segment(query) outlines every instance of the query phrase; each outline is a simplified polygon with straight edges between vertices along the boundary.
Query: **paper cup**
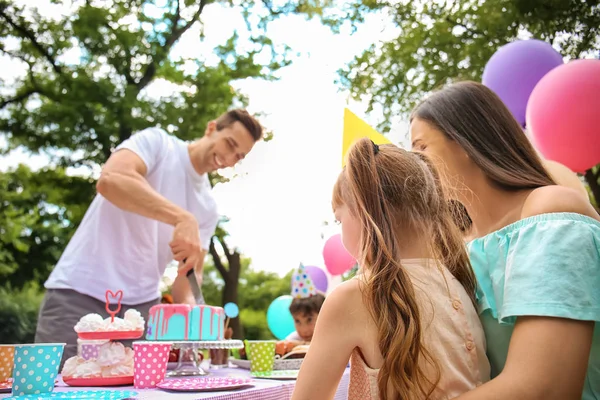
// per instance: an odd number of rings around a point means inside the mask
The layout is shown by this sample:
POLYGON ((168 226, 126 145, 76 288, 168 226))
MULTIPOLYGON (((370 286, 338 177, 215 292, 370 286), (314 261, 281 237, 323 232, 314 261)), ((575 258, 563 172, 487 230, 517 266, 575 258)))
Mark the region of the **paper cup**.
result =
POLYGON ((163 381, 165 377, 169 355, 171 347, 171 343, 157 342, 142 342, 133 342, 134 356, 134 389, 154 388, 159 383, 163 381))
POLYGON ((7 381, 12 375, 13 368, 14 362, 14 345, 0 345, 0 382, 7 381))
POLYGON ((246 350, 248 354, 248 358, 250 359, 251 372, 268 372, 273 370, 275 358, 275 353, 276 341, 246 341, 246 350))
POLYGON ((33 394, 43 394, 52 392, 54 388, 54 383, 58 373, 59 367, 63 353, 65 343, 55 343, 53 344, 43 343, 31 344, 15 345, 12 396, 17 396, 33 394))

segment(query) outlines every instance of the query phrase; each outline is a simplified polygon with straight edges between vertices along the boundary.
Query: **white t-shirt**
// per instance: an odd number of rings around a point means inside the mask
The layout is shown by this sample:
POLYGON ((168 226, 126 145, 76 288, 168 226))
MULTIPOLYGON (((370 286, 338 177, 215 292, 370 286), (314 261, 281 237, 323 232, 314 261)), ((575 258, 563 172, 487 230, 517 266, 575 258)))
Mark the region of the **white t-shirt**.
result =
MULTIPOLYGON (((45 284, 48 289, 71 289, 105 302, 106 290, 124 290, 122 304, 134 305, 152 301, 159 297, 159 284, 167 265, 173 258, 169 245, 174 230, 173 226, 120 209, 98 194, 92 202, 81 223, 45 284)), ((207 175, 200 175, 195 172, 190 160, 186 143, 158 128, 148 128, 133 135, 118 146, 117 150, 128 149, 136 153, 145 162, 147 169, 146 179, 155 190, 170 201, 195 215, 199 224, 200 238, 203 247, 207 249, 217 224, 219 215, 207 175)))
POLYGON ((304 341, 300 336, 297 331, 294 331, 288 335, 285 340, 291 341, 295 341, 302 342, 304 341))

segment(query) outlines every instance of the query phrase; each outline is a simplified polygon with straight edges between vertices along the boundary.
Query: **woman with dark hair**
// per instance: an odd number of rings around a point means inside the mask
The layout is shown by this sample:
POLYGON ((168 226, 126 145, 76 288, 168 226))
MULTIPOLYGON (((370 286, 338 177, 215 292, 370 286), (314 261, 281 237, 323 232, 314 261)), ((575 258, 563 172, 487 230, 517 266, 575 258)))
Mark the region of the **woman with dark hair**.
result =
POLYGON ((453 198, 463 204, 471 221, 469 229, 469 254, 478 282, 477 298, 480 317, 486 334, 487 352, 492 368, 492 380, 461 396, 460 400, 513 399, 600 399, 600 256, 600 218, 589 202, 573 189, 557 186, 519 125, 499 98, 485 86, 472 82, 462 82, 448 86, 434 93, 417 106, 411 117, 411 135, 413 149, 427 153, 437 164, 447 183, 455 189, 453 198))

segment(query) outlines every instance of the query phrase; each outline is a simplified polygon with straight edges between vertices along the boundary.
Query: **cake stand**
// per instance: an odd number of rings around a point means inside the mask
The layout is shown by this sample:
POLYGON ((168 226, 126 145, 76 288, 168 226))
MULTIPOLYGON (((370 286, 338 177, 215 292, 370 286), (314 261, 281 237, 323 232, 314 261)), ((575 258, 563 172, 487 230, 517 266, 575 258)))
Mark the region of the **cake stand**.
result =
POLYGON ((201 367, 201 360, 198 359, 198 350, 211 349, 240 349, 244 347, 242 340, 229 340, 211 341, 171 341, 174 349, 180 349, 179 358, 175 369, 167 373, 167 376, 171 377, 182 376, 205 376, 210 373, 206 371, 201 367), (183 361, 185 355, 191 355, 189 364, 183 361))
MULTIPOLYGON (((94 378, 81 378, 67 377, 63 376, 63 380, 67 385, 72 386, 98 387, 103 386, 115 386, 132 385, 134 380, 133 374, 130 376, 106 377, 94 378)), ((144 335, 144 330, 135 330, 133 331, 106 331, 84 332, 78 332, 78 338, 86 340, 105 340, 112 341, 138 339, 144 335)), ((115 316, 121 309, 121 301, 124 293, 120 290, 115 293, 107 289, 106 296, 106 300, 105 309, 111 317, 111 323, 114 323, 115 316), (117 309, 112 311, 110 302, 111 297, 117 300, 117 309)))

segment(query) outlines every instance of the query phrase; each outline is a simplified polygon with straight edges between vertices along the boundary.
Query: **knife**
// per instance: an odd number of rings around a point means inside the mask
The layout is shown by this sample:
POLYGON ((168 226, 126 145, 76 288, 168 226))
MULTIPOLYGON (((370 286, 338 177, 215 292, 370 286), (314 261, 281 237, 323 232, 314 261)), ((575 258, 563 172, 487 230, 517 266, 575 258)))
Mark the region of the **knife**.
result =
MULTIPOLYGON (((198 305, 205 304, 205 301, 202 292, 201 288, 197 280, 195 273, 195 269, 191 268, 187 273, 186 276, 190 285, 193 295, 198 305)), ((184 264, 186 260, 183 260, 184 264)))

